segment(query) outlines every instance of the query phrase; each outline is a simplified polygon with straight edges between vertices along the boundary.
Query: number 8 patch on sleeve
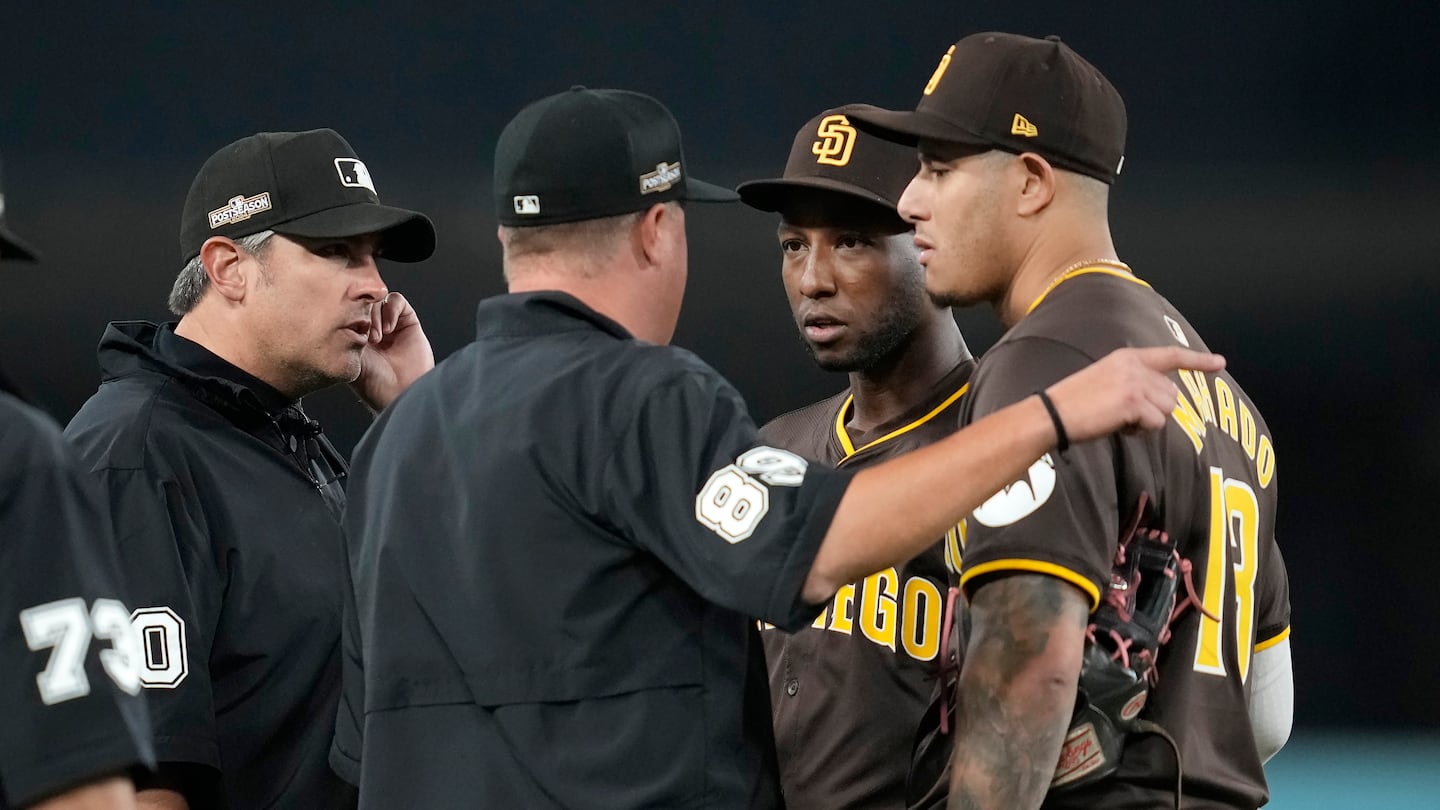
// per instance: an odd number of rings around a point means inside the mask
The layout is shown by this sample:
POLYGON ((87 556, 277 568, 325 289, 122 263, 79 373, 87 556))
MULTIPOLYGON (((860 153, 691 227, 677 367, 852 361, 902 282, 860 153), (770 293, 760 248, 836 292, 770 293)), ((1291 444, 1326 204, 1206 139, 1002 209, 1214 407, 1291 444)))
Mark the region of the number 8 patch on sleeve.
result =
POLYGON ((798 487, 803 481, 808 462, 791 452, 762 445, 742 454, 736 461, 714 472, 696 496, 695 515, 698 521, 731 544, 738 543, 750 537, 769 510, 769 485, 798 487))

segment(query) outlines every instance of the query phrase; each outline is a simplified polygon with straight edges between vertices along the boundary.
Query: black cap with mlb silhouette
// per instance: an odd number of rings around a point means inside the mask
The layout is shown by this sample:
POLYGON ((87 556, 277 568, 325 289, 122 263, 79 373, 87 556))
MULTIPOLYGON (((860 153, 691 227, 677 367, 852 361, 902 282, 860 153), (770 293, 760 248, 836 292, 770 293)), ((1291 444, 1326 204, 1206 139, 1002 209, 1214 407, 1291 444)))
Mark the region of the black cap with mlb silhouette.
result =
POLYGON ((918 160, 914 147, 897 143, 853 126, 846 114, 847 106, 824 111, 807 122, 797 133, 782 177, 741 183, 737 189, 744 203, 763 211, 783 211, 790 200, 805 189, 818 189, 853 196, 895 212, 901 195, 916 172, 918 160))
POLYGON ((433 253, 436 241, 434 226, 424 214, 381 204, 368 169, 345 140, 331 128, 298 132, 263 132, 243 138, 220 149, 205 162, 193 182, 185 203, 180 234, 182 262, 195 257, 206 240, 216 235, 237 238, 268 230, 287 235, 314 238, 339 238, 378 233, 382 258, 405 262, 423 261, 433 253))
POLYGON ((3 183, 3 172, 0 172, 0 260, 9 261, 16 260, 33 262, 38 260, 38 253, 24 241, 10 230, 5 220, 6 206, 3 183))
POLYGON ((508 123, 497 140, 494 168, 494 188, 497 217, 502 225, 518 227, 555 224, 608 217, 647 209, 651 205, 668 201, 729 202, 740 199, 733 191, 692 178, 683 155, 679 127, 668 109, 656 99, 632 91, 576 87, 529 104, 508 123))
POLYGON ((928 81, 915 111, 888 111, 868 105, 854 105, 846 110, 851 118, 899 141, 913 144, 922 138, 943 142, 992 147, 1016 153, 1035 152, 1059 167, 1112 183, 1120 172, 1124 151, 1127 121, 1122 97, 1100 71, 1053 35, 1040 39, 998 32, 969 35, 951 46, 928 81))

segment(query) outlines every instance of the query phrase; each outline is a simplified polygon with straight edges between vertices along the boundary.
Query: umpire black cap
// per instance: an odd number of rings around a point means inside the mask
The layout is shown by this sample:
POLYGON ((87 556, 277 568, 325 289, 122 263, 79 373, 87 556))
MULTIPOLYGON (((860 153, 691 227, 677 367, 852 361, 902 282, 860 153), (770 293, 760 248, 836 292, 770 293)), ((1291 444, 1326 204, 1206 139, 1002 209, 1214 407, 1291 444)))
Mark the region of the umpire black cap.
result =
POLYGON ((269 230, 288 235, 316 238, 341 238, 373 233, 379 235, 381 257, 402 262, 420 262, 432 255, 437 240, 432 222, 421 213, 381 204, 370 172, 346 140, 331 128, 298 132, 263 132, 243 138, 220 149, 205 162, 191 185, 182 216, 180 241, 182 262, 198 255, 204 242, 214 235, 237 238, 269 230))
POLYGON ((733 191, 691 177, 684 158, 679 127, 669 110, 660 101, 640 93, 614 89, 590 89, 578 86, 527 105, 506 125, 497 142, 494 166, 494 190, 497 217, 502 225, 517 227, 555 224, 601 218, 644 210, 655 204, 669 201, 730 202, 740 199, 733 191))
POLYGON ((3 165, 0 165, 0 260, 10 261, 14 260, 34 262, 38 260, 38 253, 11 230, 5 221, 6 207, 6 199, 4 194, 3 177, 3 165))
POLYGON ((824 111, 807 122, 797 133, 782 177, 744 182, 737 189, 743 202, 762 211, 783 211, 793 198, 811 188, 859 198, 895 213, 901 196, 918 168, 918 157, 914 147, 900 144, 856 128, 846 115, 848 106, 824 111))

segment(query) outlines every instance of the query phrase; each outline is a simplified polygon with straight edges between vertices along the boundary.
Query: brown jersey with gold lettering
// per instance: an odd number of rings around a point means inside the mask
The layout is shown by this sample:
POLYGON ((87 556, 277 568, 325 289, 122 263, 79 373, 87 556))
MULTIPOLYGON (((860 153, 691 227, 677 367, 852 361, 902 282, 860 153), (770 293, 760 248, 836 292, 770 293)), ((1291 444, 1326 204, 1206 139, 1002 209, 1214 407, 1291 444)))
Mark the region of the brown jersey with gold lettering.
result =
MULTIPOLYGON (((963 587, 970 596, 991 576, 1012 572, 1042 572, 1072 583, 1097 604, 1109 581, 1119 526, 1146 492, 1154 508, 1150 526, 1169 532, 1182 556, 1192 562, 1195 593, 1216 620, 1191 609, 1172 626, 1173 638, 1161 648, 1157 665, 1159 677, 1142 715, 1164 727, 1177 740, 1184 767, 1185 808, 1258 807, 1269 798, 1250 723, 1248 674, 1253 653, 1285 638, 1289 631, 1289 594, 1284 564, 1275 539, 1276 453, 1272 435, 1259 411, 1228 371, 1212 376, 1182 370, 1175 378, 1180 391, 1170 425, 1158 432, 1088 442, 1042 457, 1022 478, 987 501, 967 519, 963 539, 963 587)), ((1208 347, 1181 314, 1145 282, 1116 267, 1095 264, 1067 272, 994 347, 980 364, 965 405, 966 423, 1022 399, 1119 347, 1183 344, 1202 351, 1208 347)), ((1049 794, 1044 808, 1148 808, 1172 806, 1176 757, 1157 736, 1130 738, 1117 773, 1087 789, 1049 794)))
MULTIPOLYGON (((789 810, 816 808, 903 808, 912 737, 933 690, 945 594, 953 578, 946 551, 958 541, 952 536, 900 566, 888 568, 842 588, 811 626, 791 634, 768 627, 761 633, 767 661, 782 785, 789 810)), ((959 363, 928 396, 897 420, 859 435, 845 427, 853 401, 848 391, 777 418, 760 430, 763 440, 811 460, 848 469, 872 465, 943 438, 955 430, 974 360, 959 363)))

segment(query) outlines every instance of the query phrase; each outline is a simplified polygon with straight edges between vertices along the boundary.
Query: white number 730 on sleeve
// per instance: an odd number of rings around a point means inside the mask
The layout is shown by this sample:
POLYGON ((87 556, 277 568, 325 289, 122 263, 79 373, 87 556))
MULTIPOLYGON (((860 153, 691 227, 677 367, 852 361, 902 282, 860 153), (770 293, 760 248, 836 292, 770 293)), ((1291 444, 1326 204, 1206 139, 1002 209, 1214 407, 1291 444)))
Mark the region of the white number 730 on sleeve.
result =
POLYGON ((103 668, 116 685, 128 693, 137 694, 141 686, 138 665, 140 658, 139 635, 130 622, 130 614, 120 602, 112 599, 97 599, 88 611, 84 599, 76 597, 52 602, 29 608, 20 612, 20 620, 27 644, 31 650, 53 649, 47 665, 35 678, 42 701, 48 706, 90 694, 90 684, 85 669, 85 661, 92 637, 109 641, 112 646, 97 653, 103 668))

